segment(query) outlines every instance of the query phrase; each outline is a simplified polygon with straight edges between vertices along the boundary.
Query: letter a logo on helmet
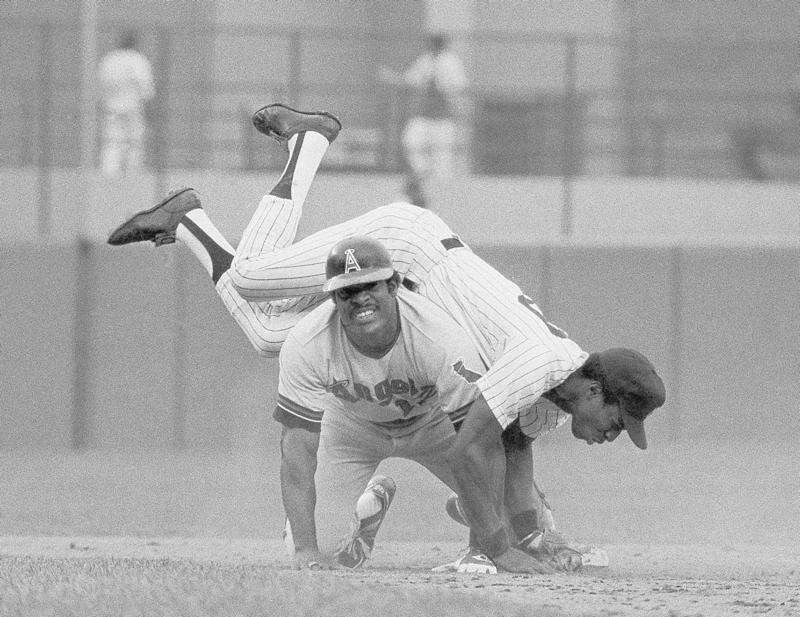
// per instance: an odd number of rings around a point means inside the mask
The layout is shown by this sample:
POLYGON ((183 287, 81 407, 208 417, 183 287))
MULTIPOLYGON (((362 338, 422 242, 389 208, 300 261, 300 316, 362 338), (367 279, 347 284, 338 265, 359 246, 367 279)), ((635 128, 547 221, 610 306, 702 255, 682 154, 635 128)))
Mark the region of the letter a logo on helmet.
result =
POLYGON ((323 287, 323 291, 328 292, 345 287, 386 280, 392 277, 395 272, 389 253, 379 241, 366 236, 352 236, 339 242, 331 249, 326 262, 326 282, 323 287))
POLYGON ((358 262, 354 254, 355 249, 351 248, 347 248, 345 252, 345 259, 344 272, 345 274, 349 273, 353 271, 360 271, 361 267, 358 262))

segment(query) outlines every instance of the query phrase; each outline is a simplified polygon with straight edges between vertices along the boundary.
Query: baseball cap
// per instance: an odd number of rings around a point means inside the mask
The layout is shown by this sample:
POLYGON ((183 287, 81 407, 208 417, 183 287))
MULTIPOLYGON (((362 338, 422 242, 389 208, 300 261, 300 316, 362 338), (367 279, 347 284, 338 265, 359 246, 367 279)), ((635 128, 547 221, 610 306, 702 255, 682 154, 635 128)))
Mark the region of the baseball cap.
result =
POLYGON ((656 372, 655 368, 645 356, 635 350, 626 348, 612 348, 598 353, 597 358, 603 377, 605 389, 618 400, 622 419, 624 426, 634 444, 641 449, 646 449, 647 445, 643 421, 652 411, 664 404, 666 394, 663 382, 656 372))
POLYGON ((323 287, 323 291, 330 292, 344 287, 389 279, 395 272, 388 252, 384 246, 378 241, 366 236, 352 236, 339 242, 331 249, 326 262, 326 276, 327 280, 323 287))

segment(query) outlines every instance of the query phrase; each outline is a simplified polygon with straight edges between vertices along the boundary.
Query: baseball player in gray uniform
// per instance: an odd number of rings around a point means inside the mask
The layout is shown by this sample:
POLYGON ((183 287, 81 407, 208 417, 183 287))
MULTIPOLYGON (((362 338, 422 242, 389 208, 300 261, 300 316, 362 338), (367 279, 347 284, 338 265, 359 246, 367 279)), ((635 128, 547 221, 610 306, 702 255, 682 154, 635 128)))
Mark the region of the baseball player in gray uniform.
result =
MULTIPOLYGON (((540 572, 540 564, 516 544, 522 534, 505 518, 502 490, 506 464, 502 439, 505 430, 517 427, 523 444, 571 418, 572 435, 591 444, 610 442, 624 429, 639 448, 646 448, 643 419, 665 401, 664 385, 647 359, 633 350, 619 348, 588 354, 543 316, 541 310, 521 289, 481 259, 433 212, 403 203, 389 204, 294 242, 304 200, 325 150, 341 127, 330 114, 297 112, 277 103, 258 110, 252 119, 257 129, 287 144, 290 156, 279 183, 260 203, 234 251, 204 212, 197 196, 190 188, 172 194, 158 205, 131 218, 109 237, 111 245, 152 239, 157 245, 179 239, 190 247, 209 272, 226 307, 261 353, 276 354, 294 324, 324 300, 325 266, 329 249, 342 239, 357 233, 379 240, 386 248, 405 284, 446 311, 470 335, 488 369, 476 383, 481 393, 470 409, 456 445, 457 475, 464 511, 497 565, 507 571, 540 572)), ((530 528, 539 499, 530 481, 527 498, 518 496, 530 528)), ((517 491, 526 491, 525 483, 514 483, 517 491)))
MULTIPOLYGON (((281 408, 301 417, 321 417, 317 487, 324 519, 333 523, 342 522, 382 460, 395 456, 419 462, 456 492, 457 488, 450 465, 450 451, 455 440, 454 424, 463 419, 464 410, 479 396, 475 382, 486 368, 467 334, 441 309, 427 299, 402 287, 387 251, 375 239, 355 235, 335 245, 329 256, 325 289, 332 298, 309 313, 290 332, 281 350, 278 392, 281 408)), ((285 503, 296 547, 316 547, 316 539, 306 522, 313 519, 313 491, 308 487, 304 499, 285 503)), ((336 552, 338 562, 350 566, 358 564, 371 553, 374 534, 367 538, 357 529, 352 541, 348 538, 345 550, 336 552)), ((312 552, 304 558, 320 562, 319 555, 312 552)))

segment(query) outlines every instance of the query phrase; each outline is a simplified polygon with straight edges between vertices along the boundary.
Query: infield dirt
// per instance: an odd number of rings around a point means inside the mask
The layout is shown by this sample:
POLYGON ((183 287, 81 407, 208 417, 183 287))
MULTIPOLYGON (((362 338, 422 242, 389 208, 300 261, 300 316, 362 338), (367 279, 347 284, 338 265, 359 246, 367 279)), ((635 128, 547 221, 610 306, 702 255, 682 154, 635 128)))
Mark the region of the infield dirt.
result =
MULTIPOLYGON (((345 604, 353 617, 367 617, 378 602, 383 617, 414 614, 427 615, 444 598, 463 606, 464 615, 474 615, 469 606, 500 606, 502 614, 571 615, 630 617, 644 615, 723 617, 731 615, 764 615, 786 617, 800 614, 800 550, 779 550, 774 547, 722 548, 710 546, 656 546, 622 545, 607 546, 614 566, 585 572, 543 576, 434 574, 429 569, 451 559, 459 550, 458 543, 385 543, 378 546, 374 558, 361 571, 292 571, 280 543, 244 539, 92 537, 0 537, 0 607, 20 609, 14 614, 27 615, 21 593, 37 600, 28 608, 39 610, 53 604, 67 610, 72 603, 100 602, 84 597, 99 586, 106 601, 129 601, 138 592, 124 589, 131 569, 148 582, 138 603, 164 596, 163 587, 193 588, 193 577, 206 576, 219 597, 231 592, 247 605, 247 595, 258 602, 258 576, 283 580, 272 594, 273 606, 301 607, 309 614, 325 614, 325 603, 345 604), (7 586, 10 571, 25 566, 25 582, 7 586), (72 585, 70 571, 79 573, 72 585), (52 571, 56 567, 60 572, 54 581, 52 571)), ((179 614, 185 608, 174 598, 161 614, 179 614)), ((207 590, 195 609, 197 615, 218 614, 204 611, 203 603, 209 601, 207 590)), ((274 614, 265 605, 263 615, 274 614)))
POLYGON ((643 454, 629 444, 599 450, 569 440, 541 447, 534 457, 562 530, 608 550, 612 567, 578 574, 528 577, 505 574, 490 577, 431 573, 431 568, 454 559, 463 547, 466 530, 448 519, 442 510, 448 490, 414 465, 394 460, 385 468, 398 482, 398 492, 368 568, 353 572, 294 572, 279 540, 283 517, 278 483, 277 437, 274 450, 234 453, 196 451, 158 452, 0 450, 0 616, 143 614, 134 607, 125 613, 104 610, 115 602, 129 602, 147 582, 154 607, 166 596, 179 603, 161 615, 271 615, 262 609, 265 586, 300 590, 284 599, 290 615, 311 615, 309 602, 338 602, 349 617, 360 617, 353 607, 364 606, 364 616, 456 615, 466 617, 492 615, 718 617, 733 615, 800 616, 800 474, 790 449, 777 444, 734 443, 657 445, 643 454), (199 613, 179 598, 186 587, 220 611, 199 613), (96 612, 83 610, 89 592, 96 594, 96 612), (242 602, 239 613, 224 609, 233 601, 242 602), (375 599, 365 604, 344 596, 375 599), (9 612, 10 600, 23 609, 9 612))

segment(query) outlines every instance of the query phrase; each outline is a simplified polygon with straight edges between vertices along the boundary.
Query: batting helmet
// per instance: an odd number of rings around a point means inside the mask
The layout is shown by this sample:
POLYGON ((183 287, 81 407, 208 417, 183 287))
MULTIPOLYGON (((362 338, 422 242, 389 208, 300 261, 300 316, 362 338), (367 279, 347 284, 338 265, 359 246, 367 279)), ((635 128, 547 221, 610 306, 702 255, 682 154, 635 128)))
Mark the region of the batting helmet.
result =
POLYGON ((384 246, 378 241, 365 236, 352 236, 341 241, 334 246, 327 257, 326 268, 326 276, 327 280, 323 287, 324 291, 329 292, 348 286, 390 279, 395 271, 388 252, 384 246))

